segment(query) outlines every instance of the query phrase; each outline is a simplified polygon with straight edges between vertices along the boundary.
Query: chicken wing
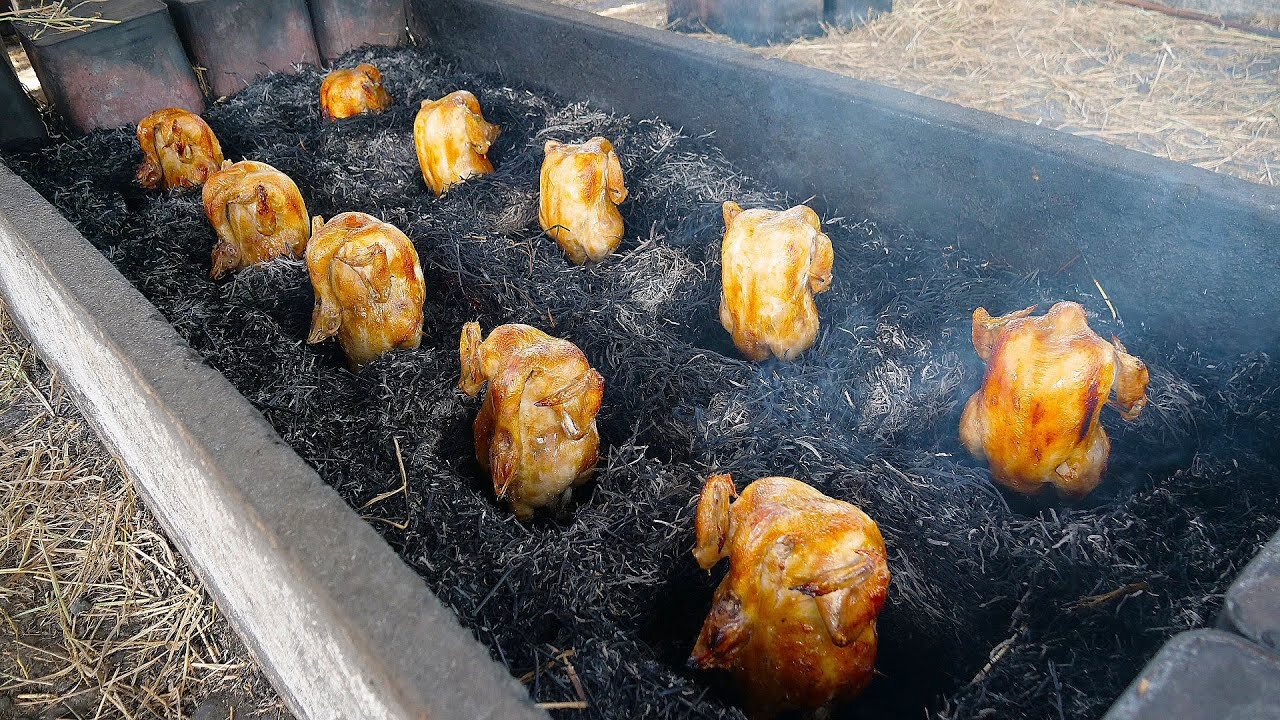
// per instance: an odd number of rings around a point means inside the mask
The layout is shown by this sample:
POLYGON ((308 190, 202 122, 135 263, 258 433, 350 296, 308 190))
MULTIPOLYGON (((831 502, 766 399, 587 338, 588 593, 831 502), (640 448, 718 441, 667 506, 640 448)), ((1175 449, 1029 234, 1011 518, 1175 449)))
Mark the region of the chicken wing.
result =
POLYGON ((220 168, 224 160, 220 143, 211 129, 200 116, 179 108, 168 108, 151 113, 138 124, 136 134, 145 158, 137 170, 137 182, 146 189, 166 189, 196 187, 204 183, 208 177, 220 168))
POLYGON ((1114 389, 1117 399, 1112 403, 1127 421, 1136 418, 1145 406, 1149 372, 1144 362, 1128 353, 1118 339, 1107 342, 1090 329, 1084 309, 1074 302, 1059 302, 1045 316, 1031 317, 1035 306, 1000 317, 992 318, 983 307, 974 312, 973 342, 979 356, 988 363, 982 387, 968 400, 960 424, 960 440, 974 457, 989 463, 994 480, 1016 491, 1031 494, 1050 484, 1069 497, 1083 497, 1099 484, 1109 456, 1110 442, 1098 419, 1114 389))
POLYGON ((468 91, 457 91, 435 101, 424 100, 414 122, 414 141, 424 180, 437 196, 444 194, 452 186, 473 177, 493 172, 494 168, 486 154, 500 134, 500 128, 485 121, 477 98, 468 91))
POLYGON ((283 256, 302 257, 311 230, 304 202, 296 184, 286 175, 268 164, 246 160, 236 163, 227 162, 205 182, 203 200, 206 214, 219 237, 213 249, 211 276, 216 279, 226 273, 283 256))
POLYGON ((819 329, 819 318, 813 295, 828 290, 832 280, 833 250, 830 239, 822 232, 818 215, 805 205, 778 212, 760 209, 744 210, 734 202, 725 202, 723 208, 726 230, 722 246, 722 289, 720 319, 740 352, 753 361, 761 361, 771 356, 784 360, 792 360, 813 345, 819 329))
POLYGON ((576 145, 547 141, 540 179, 540 222, 543 229, 558 242, 574 264, 603 260, 619 246, 624 232, 623 218, 617 208, 628 196, 618 155, 609 141, 600 137, 595 137, 585 143, 576 145))
POLYGON ((823 708, 855 697, 871 682, 877 650, 876 619, 885 602, 890 578, 883 539, 876 523, 854 505, 829 498, 803 482, 783 477, 764 478, 749 485, 738 498, 731 476, 718 474, 707 480, 697 508, 695 559, 707 571, 725 557, 730 559, 730 570, 715 592, 711 609, 688 662, 693 668, 730 670, 744 693, 750 715, 758 720, 787 710, 823 708))
POLYGON ((306 248, 305 257, 315 294, 315 305, 308 343, 317 343, 336 335, 352 370, 357 371, 390 350, 417 348, 421 340, 425 291, 424 281, 415 246, 399 229, 364 213, 349 212, 336 215, 326 224, 318 215, 313 221, 312 237, 306 248))
POLYGON ((332 120, 342 119, 365 113, 380 113, 391 105, 392 99, 382 84, 382 75, 378 68, 370 64, 361 64, 354 68, 335 69, 327 75, 321 85, 320 96, 321 109, 325 118, 332 120))
POLYGON ((604 390, 604 379, 590 365, 582 351, 573 344, 526 325, 510 324, 497 327, 482 342, 480 325, 473 322, 465 325, 460 342, 462 375, 459 388, 474 398, 488 383, 488 389, 474 425, 476 456, 482 468, 489 472, 498 498, 508 500, 518 519, 529 519, 536 508, 567 502, 573 489, 591 478, 598 457, 599 439, 595 418, 600 409, 604 390))

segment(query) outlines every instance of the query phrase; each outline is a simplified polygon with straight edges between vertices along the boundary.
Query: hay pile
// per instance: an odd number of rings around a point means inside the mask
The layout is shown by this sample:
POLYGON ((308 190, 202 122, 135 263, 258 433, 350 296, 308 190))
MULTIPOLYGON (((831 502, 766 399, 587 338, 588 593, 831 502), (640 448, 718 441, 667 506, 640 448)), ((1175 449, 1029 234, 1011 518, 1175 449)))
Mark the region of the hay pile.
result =
MULTIPOLYGON (((753 50, 769 55, 1115 144, 1268 185, 1280 184, 1280 39, 1233 30, 1098 0, 895 0, 894 9, 855 29, 831 29, 827 35, 753 50)), ((655 28, 666 25, 663 1, 598 11, 655 28)), ((556 0, 564 4, 594 11, 597 0, 556 0)), ((700 37, 732 43, 727 37, 708 34, 700 37)))
MULTIPOLYGON (((201 707, 213 707, 229 699, 237 704, 241 720, 284 718, 271 690, 209 598, 139 502, 133 488, 79 414, 63 387, 49 373, 0 307, 0 719, 97 718, 101 720, 168 719, 184 717, 201 707)), ((204 716, 222 720, 227 714, 204 716)))
POLYGON ((140 192, 131 179, 140 157, 130 130, 103 132, 59 145, 8 154, 4 159, 64 212, 332 485, 372 523, 539 702, 585 705, 581 718, 739 718, 732 692, 714 677, 683 668, 716 579, 698 570, 691 556, 693 506, 706 473, 731 471, 740 483, 771 474, 790 474, 864 508, 885 531, 894 579, 882 623, 881 676, 847 713, 861 717, 1097 717, 1170 634, 1211 622, 1230 580, 1280 522, 1275 450, 1263 438, 1275 421, 1280 370, 1265 357, 1209 360, 1186 349, 1154 347, 1138 330, 1115 326, 1094 288, 1055 286, 1051 273, 1024 278, 909 233, 854 218, 826 219, 837 250, 835 287, 818 300, 824 328, 816 347, 796 363, 755 365, 738 360, 717 320, 721 200, 778 208, 790 203, 730 166, 707 141, 683 137, 659 120, 621 118, 459 72, 428 55, 410 49, 357 51, 340 65, 371 61, 381 68, 396 104, 385 114, 332 125, 320 121, 317 72, 268 77, 207 113, 228 157, 267 161, 294 177, 315 215, 364 210, 399 226, 417 243, 428 287, 424 344, 349 374, 335 345, 305 346, 312 296, 302 265, 284 260, 216 284, 207 279, 212 235, 196 192, 168 197, 140 192), (982 371, 968 343, 969 313, 980 304, 999 312, 1062 299, 1078 300, 1094 311, 1099 333, 1117 332, 1153 368, 1152 408, 1133 425, 1106 418, 1116 449, 1108 482, 1080 508, 1045 507, 1007 499, 957 446, 955 427, 962 404, 982 371), (456 390, 458 332, 475 318, 488 330, 502 322, 531 323, 578 344, 607 380, 600 426, 604 450, 598 480, 576 496, 572 515, 522 525, 497 504, 472 455, 471 423, 479 403, 456 390), (599 133, 611 139, 621 154, 631 198, 622 208, 629 229, 618 256, 596 267, 573 267, 536 226, 536 187, 544 140, 581 141, 599 133), (411 141, 411 122, 420 100, 471 89, 504 132, 491 154, 499 170, 436 199, 423 186, 411 141))

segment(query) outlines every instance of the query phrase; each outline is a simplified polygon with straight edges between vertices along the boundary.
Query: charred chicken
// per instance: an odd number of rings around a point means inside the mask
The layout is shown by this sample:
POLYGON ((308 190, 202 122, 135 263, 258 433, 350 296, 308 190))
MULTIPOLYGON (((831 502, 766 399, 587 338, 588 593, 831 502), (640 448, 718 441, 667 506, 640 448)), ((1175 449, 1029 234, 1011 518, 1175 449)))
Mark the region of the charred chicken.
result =
POLYGON ((972 340, 979 356, 988 363, 983 384, 967 403, 960 424, 960 439, 972 455, 989 463, 994 480, 1016 491, 1031 494, 1051 484, 1066 496, 1082 497, 1098 486, 1109 456, 1110 442, 1098 419, 1104 404, 1110 403, 1128 420, 1136 418, 1145 406, 1149 372, 1142 360, 1129 354, 1117 338, 1107 342, 1090 328, 1083 307, 1070 301, 1055 304, 1045 316, 1031 317, 1035 306, 1000 317, 991 317, 983 307, 974 312, 972 340))
POLYGON ((414 245, 398 228, 363 213, 349 212, 335 216, 327 224, 319 217, 314 218, 312 237, 306 248, 305 257, 316 298, 308 343, 317 343, 336 335, 352 370, 357 371, 390 350, 417 348, 421 340, 425 289, 423 277, 414 245))
POLYGON ((819 328, 819 318, 813 295, 828 290, 832 280, 833 252, 831 241, 821 230, 820 220, 813 210, 803 205, 780 212, 760 209, 744 210, 736 203, 726 202, 723 207, 726 230, 722 246, 722 289, 720 317, 739 351, 751 360, 760 361, 772 356, 789 361, 807 350, 815 341, 819 328))
POLYGON ((200 116, 179 108, 168 108, 151 113, 138 124, 136 134, 145 158, 137 170, 137 179, 140 185, 148 189, 165 189, 197 187, 221 167, 224 159, 219 141, 211 129, 200 116))
POLYGON ((468 91, 456 91, 440 99, 423 101, 414 123, 414 140, 419 161, 425 182, 437 196, 444 194, 450 187, 473 177, 493 172, 494 168, 486 154, 500 133, 500 128, 485 121, 477 98, 468 91))
POLYGON ((856 696, 871 681, 877 649, 876 619, 885 602, 890 578, 883 539, 876 523, 853 505, 830 498, 804 483, 786 477, 771 477, 749 484, 739 498, 730 475, 716 475, 707 480, 697 508, 695 558, 701 567, 708 570, 727 556, 730 570, 714 594, 711 609, 688 663, 695 668, 730 670, 742 689, 752 718, 769 718, 786 710, 823 708, 856 696))
POLYGON ((473 398, 489 385, 474 425, 476 456, 482 468, 489 472, 498 498, 508 500, 518 519, 529 519, 536 508, 566 503, 573 489, 590 479, 597 461, 599 438, 595 418, 600 408, 604 390, 603 377, 592 368, 578 346, 526 325, 510 324, 497 327, 482 342, 480 326, 475 322, 465 325, 460 341, 461 389, 473 398))
POLYGON ((212 277, 217 278, 226 273, 283 256, 302 257, 311 230, 304 202, 296 185, 288 176, 267 164, 247 160, 236 163, 224 162, 222 169, 211 176, 204 185, 203 200, 206 214, 218 236, 212 255, 212 277))
POLYGON ((620 160, 611 143, 604 138, 594 137, 586 143, 575 145, 549 141, 545 143, 545 159, 541 170, 539 219, 543 229, 558 242, 574 264, 603 260, 619 246, 624 232, 624 223, 617 206, 627 198, 620 160))

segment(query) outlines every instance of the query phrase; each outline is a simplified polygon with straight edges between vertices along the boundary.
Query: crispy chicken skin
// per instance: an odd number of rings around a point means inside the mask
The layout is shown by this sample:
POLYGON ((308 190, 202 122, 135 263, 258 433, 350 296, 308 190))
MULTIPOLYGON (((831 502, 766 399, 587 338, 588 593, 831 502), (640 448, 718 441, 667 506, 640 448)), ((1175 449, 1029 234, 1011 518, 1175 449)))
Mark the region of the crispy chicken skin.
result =
POLYGON ((697 509, 695 559, 707 571, 727 556, 730 570, 715 592, 711 608, 688 662, 693 668, 729 670, 743 691, 752 718, 769 718, 786 710, 822 708, 854 697, 871 682, 877 649, 876 619, 885 602, 890 579, 884 542, 876 523, 855 506, 828 497, 805 483, 786 477, 765 478, 752 483, 738 497, 731 475, 714 475, 706 481, 697 509))
POLYGON ((437 100, 424 100, 414 122, 414 143, 425 182, 437 196, 444 194, 449 188, 470 178, 491 173, 494 169, 486 154, 501 132, 499 126, 485 122, 478 99, 469 91, 457 91, 437 100))
POLYGON ((566 503, 573 489, 591 479, 600 447, 596 419, 603 398, 604 381, 576 345, 526 325, 508 324, 495 328, 483 342, 479 323, 466 323, 460 339, 461 375, 460 387, 468 396, 477 396, 488 382, 488 389, 474 425, 476 455, 481 467, 490 473, 497 497, 508 500, 515 515, 522 520, 531 518, 536 508, 566 503))
POLYGON ((307 341, 314 344, 336 335, 352 370, 357 371, 390 350, 417 348, 421 340, 425 291, 424 280, 414 245, 399 229, 364 213, 348 212, 335 216, 326 224, 318 215, 313 221, 312 237, 306 248, 305 257, 315 294, 315 303, 311 331, 307 341))
POLYGON ((168 108, 151 113, 138 124, 136 134, 145 158, 137 170, 137 180, 142 187, 149 189, 165 189, 198 187, 222 166, 224 160, 220 143, 211 129, 200 116, 179 108, 168 108))
POLYGON ((227 273, 283 256, 302 257, 311 230, 304 202, 296 184, 286 175, 267 164, 248 160, 235 163, 226 160, 220 170, 208 178, 203 189, 203 201, 206 214, 219 237, 213 249, 211 276, 216 279, 227 273))
POLYGON ((335 69, 326 76, 322 83, 320 91, 320 100, 322 112, 325 118, 331 120, 342 119, 365 113, 380 113, 392 104, 392 98, 382 85, 382 75, 378 68, 370 64, 361 64, 354 68, 335 69))
POLYGON ((557 241, 573 263, 581 265, 589 261, 600 261, 617 249, 624 232, 623 218, 617 208, 628 196, 618 155, 609 141, 601 137, 594 137, 584 144, 574 145, 547 140, 540 181, 540 208, 539 217, 542 228, 557 241))
POLYGON ((735 202, 725 202, 723 208, 726 230, 722 246, 722 290, 720 314, 722 323, 743 355, 756 362, 774 356, 783 360, 792 360, 813 345, 819 329, 819 318, 813 295, 827 291, 832 281, 833 250, 830 238, 821 232, 820 219, 813 210, 803 205, 779 212, 761 209, 744 210, 735 202))
POLYGON ((1041 317, 1031 317, 1034 306, 993 319, 983 307, 974 311, 973 342, 979 356, 988 364, 982 386, 967 402, 960 424, 960 440, 973 456, 989 463, 994 480, 1013 490, 1031 495, 1051 483, 1065 496, 1082 497, 1098 486, 1109 456, 1110 442, 1098 419, 1102 408, 1115 390, 1116 400, 1110 402, 1127 421, 1136 418, 1145 406, 1149 373, 1145 364, 1113 337, 1110 344, 1090 329, 1084 309, 1074 302, 1059 302, 1041 317))

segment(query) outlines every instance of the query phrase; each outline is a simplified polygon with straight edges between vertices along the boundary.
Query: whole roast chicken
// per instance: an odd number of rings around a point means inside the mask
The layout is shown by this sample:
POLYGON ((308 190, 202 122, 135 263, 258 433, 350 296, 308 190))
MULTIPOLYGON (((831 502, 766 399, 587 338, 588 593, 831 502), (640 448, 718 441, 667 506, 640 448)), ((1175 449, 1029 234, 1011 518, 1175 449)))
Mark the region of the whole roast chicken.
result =
POLYGON ((752 361, 761 361, 773 356, 783 360, 792 360, 813 345, 819 329, 819 318, 813 294, 825 292, 832 282, 833 250, 830 238, 821 232, 820 219, 813 210, 803 205, 779 212, 761 209, 743 210, 737 203, 727 202, 722 206, 726 229, 722 245, 722 289, 720 319, 741 353, 752 361))
POLYGON ((818 710, 855 697, 871 682, 877 650, 876 619, 885 602, 890 579, 884 542, 876 523, 855 506, 828 497, 805 483, 787 477, 772 477, 754 481, 738 496, 731 475, 714 475, 706 481, 697 509, 695 559, 707 571, 727 556, 730 562, 729 572, 715 592, 711 608, 688 662, 695 669, 725 669, 733 674, 743 692, 750 715, 758 720, 789 710, 818 710))
POLYGON ((326 76, 321 85, 320 96, 321 109, 325 118, 332 120, 342 119, 366 113, 380 113, 392 104, 392 98, 382 84, 382 74, 376 66, 369 64, 361 64, 354 68, 335 69, 326 76))
POLYGON ((1149 372, 1142 360, 1129 354, 1117 338, 1108 343, 1089 327, 1084 309, 1075 302, 1059 302, 1041 317, 1032 317, 1035 306, 993 319, 983 307, 974 311, 972 339, 978 354, 988 364, 982 386, 967 402, 960 424, 960 440, 973 456, 989 463, 994 480, 1013 490, 1031 495, 1051 484, 1067 497, 1082 497, 1099 485, 1109 457, 1110 442, 1098 419, 1104 404, 1110 403, 1129 421, 1137 417, 1145 406, 1149 372))
POLYGON ((425 284, 414 244, 396 227, 364 213, 348 212, 337 215, 326 223, 319 217, 314 218, 312 236, 306 248, 305 258, 315 294, 315 305, 308 343, 317 343, 336 335, 352 370, 356 371, 391 350, 417 348, 421 340, 425 284))
POLYGON ((295 183, 288 176, 266 163, 245 160, 235 163, 228 161, 206 181, 203 190, 203 201, 206 214, 219 237, 212 251, 212 277, 216 279, 229 272, 284 256, 297 258, 303 256, 311 230, 304 201, 295 183))
POLYGON ((576 145, 547 140, 540 180, 540 222, 543 229, 558 242, 573 263, 581 265, 589 261, 600 261, 617 249, 624 233, 623 217, 616 207, 628 197, 619 158, 611 143, 602 137, 594 137, 585 143, 576 145))
POLYGON ((492 173, 494 168, 487 156, 488 150, 500 134, 500 128, 484 120, 478 99, 469 91, 456 91, 434 101, 424 100, 414 122, 414 140, 418 158, 425 182, 437 196, 444 194, 452 186, 473 177, 492 173))
POLYGON ((138 124, 136 134, 145 158, 137 170, 137 182, 146 189, 167 189, 197 187, 221 167, 224 160, 220 143, 211 129, 200 116, 180 108, 167 108, 151 113, 138 124))
POLYGON ((600 440, 595 421, 603 399, 604 381, 576 345, 526 325, 510 324, 497 327, 482 342, 479 324, 466 323, 460 340, 461 374, 460 388, 473 398, 489 385, 474 425, 476 455, 481 467, 490 473, 496 495, 508 501, 517 518, 531 518, 536 508, 567 504, 573 488, 589 481, 597 461, 600 440))

